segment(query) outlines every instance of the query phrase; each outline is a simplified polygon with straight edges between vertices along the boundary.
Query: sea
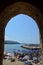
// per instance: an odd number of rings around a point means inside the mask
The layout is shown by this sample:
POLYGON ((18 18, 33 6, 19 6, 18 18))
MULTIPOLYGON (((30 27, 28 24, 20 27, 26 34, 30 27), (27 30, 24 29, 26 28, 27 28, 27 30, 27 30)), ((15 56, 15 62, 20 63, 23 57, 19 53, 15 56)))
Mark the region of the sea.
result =
POLYGON ((31 53, 33 52, 37 52, 39 50, 31 50, 20 47, 25 44, 4 44, 4 52, 8 52, 12 53, 16 51, 21 51, 25 52, 23 51, 31 53))

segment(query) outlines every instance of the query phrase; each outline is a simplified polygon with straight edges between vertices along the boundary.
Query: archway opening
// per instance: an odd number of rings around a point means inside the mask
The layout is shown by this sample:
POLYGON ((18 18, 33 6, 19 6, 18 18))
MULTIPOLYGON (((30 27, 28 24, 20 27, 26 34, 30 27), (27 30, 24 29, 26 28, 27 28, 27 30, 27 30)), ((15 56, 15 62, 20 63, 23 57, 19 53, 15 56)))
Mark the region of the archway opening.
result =
MULTIPOLYGON (((15 52, 16 49, 19 52, 19 55, 21 53, 21 49, 22 49, 23 52, 25 51, 26 55, 27 55, 27 53, 26 52, 27 51, 27 48, 30 49, 30 47, 32 48, 31 54, 32 54, 32 52, 35 52, 35 51, 33 51, 33 45, 36 45, 36 46, 34 46, 35 47, 37 46, 38 48, 40 47, 40 32, 39 32, 39 28, 38 25, 36 24, 36 21, 32 18, 31 17, 24 14, 20 14, 10 19, 5 29, 5 43, 7 43, 5 44, 5 50, 4 50, 6 52, 7 51, 8 54, 9 52, 12 53, 12 52, 15 52), (16 45, 18 44, 18 46, 14 46, 13 44, 14 44, 14 42, 17 43, 16 45), (9 42, 10 42, 10 46, 9 46, 9 42), (19 48, 19 46, 22 46, 19 48), (25 50, 24 50, 24 47, 25 47, 25 50), (22 44, 22 43, 24 43, 22 44), (32 44, 34 44, 32 45, 32 44), (31 45, 29 46, 29 45, 31 45), (13 47, 11 48, 11 47, 13 47), (15 48, 15 47, 17 47, 15 48), (21 48, 21 47, 23 47, 21 48), (6 42, 7 41, 7 42, 6 42), (18 44, 19 43, 19 44, 18 44), (6 45, 7 44, 7 45, 6 45), (31 46, 32 46, 32 47, 31 46), (25 51, 26 50, 26 51, 25 51)), ((28 51, 28 54, 30 51, 28 51)), ((17 64, 18 64, 18 63, 17 64)), ((15 64, 16 65, 16 64, 15 64)), ((23 64, 22 65, 23 65, 23 64)))

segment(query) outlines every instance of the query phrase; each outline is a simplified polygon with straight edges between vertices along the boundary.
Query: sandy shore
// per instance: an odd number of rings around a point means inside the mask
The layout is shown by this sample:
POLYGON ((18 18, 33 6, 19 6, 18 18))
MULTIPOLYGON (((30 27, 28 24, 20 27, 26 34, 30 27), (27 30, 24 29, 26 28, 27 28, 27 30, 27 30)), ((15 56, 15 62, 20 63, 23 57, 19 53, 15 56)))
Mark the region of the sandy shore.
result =
MULTIPOLYGON (((5 59, 7 60, 3 60, 3 65, 24 65, 23 62, 17 60, 13 62, 10 62, 12 61, 5 59)), ((33 63, 31 64, 36 65, 40 65, 40 63, 37 64, 33 63)))
POLYGON ((3 65, 23 65, 23 63, 19 61, 15 60, 17 61, 12 62, 9 60, 3 60, 3 65))

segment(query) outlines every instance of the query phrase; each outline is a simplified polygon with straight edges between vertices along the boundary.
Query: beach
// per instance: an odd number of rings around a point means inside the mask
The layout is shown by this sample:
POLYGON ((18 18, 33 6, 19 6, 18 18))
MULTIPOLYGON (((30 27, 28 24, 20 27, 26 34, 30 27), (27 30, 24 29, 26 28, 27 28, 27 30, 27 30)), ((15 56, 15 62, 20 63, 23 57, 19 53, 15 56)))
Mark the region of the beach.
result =
MULTIPOLYGON (((27 62, 27 61, 32 63, 32 65, 42 65, 39 63, 41 63, 41 59, 40 62, 36 63, 34 62, 32 62, 31 58, 29 61, 29 58, 27 58, 27 60, 24 60, 22 61, 19 56, 20 56, 22 55, 12 56, 12 57, 8 55, 7 54, 6 58, 3 59, 3 65, 29 65, 25 63, 27 62), (18 60, 18 58, 19 58, 19 59, 18 60)), ((23 58, 26 59, 26 56, 28 57, 28 55, 26 55, 22 58, 23 60, 23 58)))
MULTIPOLYGON (((3 65, 24 65, 23 62, 19 61, 16 59, 16 61, 12 62, 11 61, 6 59, 7 60, 3 60, 3 65)), ((33 63, 31 64, 36 65, 40 65, 40 63, 37 64, 33 63)))
POLYGON ((5 44, 5 48, 3 61, 3 65, 30 65, 27 63, 31 63, 31 65, 43 65, 39 63, 41 63, 41 56, 39 52, 40 52, 40 49, 28 49, 20 47, 24 44, 12 44, 14 45, 10 44, 5 44), (38 59, 38 60, 37 61, 37 59, 38 59))
POLYGON ((15 60, 17 61, 12 62, 9 60, 3 60, 3 65, 23 65, 23 63, 19 61, 15 60))

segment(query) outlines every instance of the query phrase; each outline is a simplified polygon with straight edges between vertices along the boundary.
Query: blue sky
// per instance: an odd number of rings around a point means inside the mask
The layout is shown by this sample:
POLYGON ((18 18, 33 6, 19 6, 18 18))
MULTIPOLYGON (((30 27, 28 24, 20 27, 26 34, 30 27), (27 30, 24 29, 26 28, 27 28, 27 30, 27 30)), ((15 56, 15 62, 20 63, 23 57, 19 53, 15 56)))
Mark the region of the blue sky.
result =
POLYGON ((22 14, 20 14, 10 19, 5 29, 5 40, 8 40, 17 41, 21 43, 34 43, 32 44, 36 43, 34 44, 40 43, 40 40, 39 29, 35 21, 36 20, 34 20, 29 16, 22 14))

